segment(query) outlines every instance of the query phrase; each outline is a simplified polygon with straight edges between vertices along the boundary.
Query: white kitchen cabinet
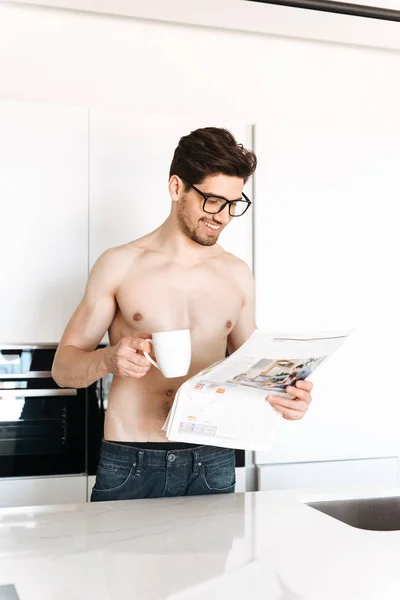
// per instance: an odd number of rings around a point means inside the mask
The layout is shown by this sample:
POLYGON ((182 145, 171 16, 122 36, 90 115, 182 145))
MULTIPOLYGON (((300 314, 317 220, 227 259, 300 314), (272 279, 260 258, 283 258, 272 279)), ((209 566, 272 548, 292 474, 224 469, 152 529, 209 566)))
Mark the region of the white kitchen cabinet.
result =
POLYGON ((53 343, 58 341, 66 324, 82 295, 87 277, 88 255, 88 110, 83 108, 2 101, 0 105, 0 220, 1 224, 0 247, 1 276, 0 313, 0 344, 13 343, 53 343))
POLYGON ((330 121, 320 120, 318 112, 306 123, 286 114, 275 115, 274 123, 255 125, 256 152, 259 162, 255 180, 255 263, 257 324, 272 331, 296 332, 353 329, 350 339, 310 378, 314 383, 313 404, 302 422, 283 422, 271 452, 255 454, 257 463, 268 464, 325 461, 396 456, 400 455, 400 393, 397 383, 397 367, 400 361, 398 308, 400 303, 400 289, 397 276, 400 239, 398 232, 398 202, 400 195, 398 168, 400 161, 400 119, 394 120, 377 106, 377 122, 372 124, 361 106, 357 114, 339 108, 330 121))
POLYGON ((285 489, 302 489, 331 488, 343 486, 370 485, 384 486, 388 487, 397 486, 399 481, 399 462, 398 457, 386 457, 382 458, 361 460, 326 461, 311 463, 299 463, 264 465, 257 465, 258 484, 257 489, 263 491, 285 489))
POLYGON ((81 503, 86 501, 87 495, 87 478, 85 474, 78 476, 47 477, 15 478, 0 478, 0 507, 34 506, 41 505, 75 503, 81 503))
MULTIPOLYGON (((109 248, 134 240, 156 229, 169 215, 171 202, 168 191, 169 170, 174 151, 181 137, 200 127, 215 126, 228 128, 244 146, 252 147, 252 126, 239 122, 213 120, 203 117, 186 117, 104 110, 90 110, 90 266, 94 263, 102 252, 109 248)), ((221 245, 241 258, 252 267, 252 217, 251 209, 241 218, 234 219, 220 237, 221 245)), ((251 197, 252 185, 250 181, 244 190, 251 197)))
POLYGON ((87 479, 87 501, 90 501, 90 498, 94 484, 95 484, 96 476, 88 476, 87 479))
POLYGON ((246 490, 246 467, 239 467, 235 469, 236 473, 236 479, 235 492, 238 493, 245 492, 246 490))

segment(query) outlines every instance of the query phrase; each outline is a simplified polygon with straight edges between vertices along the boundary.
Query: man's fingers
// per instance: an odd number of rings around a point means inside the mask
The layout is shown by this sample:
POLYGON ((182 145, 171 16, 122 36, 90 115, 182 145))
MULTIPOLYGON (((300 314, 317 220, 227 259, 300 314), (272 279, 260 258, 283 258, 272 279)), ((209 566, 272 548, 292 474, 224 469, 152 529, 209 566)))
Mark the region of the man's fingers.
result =
POLYGON ((150 363, 147 358, 139 354, 135 351, 131 351, 120 358, 122 365, 125 360, 127 364, 126 366, 137 368, 141 367, 146 368, 150 368, 150 363))
MULTIPOLYGON (((125 337, 120 341, 120 345, 125 348, 130 348, 131 350, 145 352, 150 353, 152 348, 151 343, 142 338, 125 337)), ((149 335, 148 333, 143 335, 149 335)))
POLYGON ((308 409, 311 402, 312 398, 310 393, 313 387, 312 382, 301 380, 296 382, 295 386, 288 386, 286 389, 287 392, 295 397, 295 399, 287 399, 280 396, 267 396, 267 399, 274 408, 283 415, 284 418, 288 420, 298 420, 303 418, 308 409))
POLYGON ((139 332, 136 337, 136 338, 141 339, 152 339, 152 334, 147 332, 139 332))
POLYGON ((280 411, 282 414, 284 419, 292 421, 295 420, 299 420, 303 418, 304 417, 304 413, 297 411, 296 411, 289 409, 283 409, 280 411))
POLYGON ((131 338, 131 342, 130 347, 133 349, 138 351, 150 353, 152 349, 152 346, 150 342, 145 340, 146 339, 138 338, 131 338))
POLYGON ((121 369, 118 374, 120 378, 121 377, 139 379, 145 376, 148 370, 140 371, 134 371, 123 369, 121 369))
POLYGON ((275 401, 271 399, 270 402, 271 406, 281 413, 285 419, 290 420, 299 420, 303 418, 308 409, 308 405, 302 401, 295 401, 287 400, 283 398, 279 397, 279 403, 278 401, 278 397, 274 397, 277 399, 275 401))
POLYGON ((311 381, 305 380, 297 380, 295 385, 296 385, 297 388, 305 390, 308 392, 311 392, 313 388, 313 384, 311 381))
POLYGON ((131 370, 139 370, 148 371, 150 368, 150 362, 146 358, 139 355, 135 355, 131 358, 126 358, 121 360, 121 368, 125 368, 131 370))
POLYGON ((281 397, 275 396, 268 396, 268 400, 270 404, 279 410, 280 408, 284 409, 288 409, 301 412, 304 414, 308 409, 308 405, 305 401, 301 400, 292 400, 281 397))
MULTIPOLYGON (((124 376, 142 376, 148 372, 150 368, 150 363, 145 359, 146 365, 139 365, 130 361, 126 359, 121 359, 119 366, 119 373, 124 376)), ((138 357, 141 358, 143 357, 138 357)))
POLYGON ((287 386, 286 391, 290 394, 294 396, 299 400, 306 402, 308 406, 311 402, 311 397, 310 392, 304 389, 300 389, 299 387, 287 386))

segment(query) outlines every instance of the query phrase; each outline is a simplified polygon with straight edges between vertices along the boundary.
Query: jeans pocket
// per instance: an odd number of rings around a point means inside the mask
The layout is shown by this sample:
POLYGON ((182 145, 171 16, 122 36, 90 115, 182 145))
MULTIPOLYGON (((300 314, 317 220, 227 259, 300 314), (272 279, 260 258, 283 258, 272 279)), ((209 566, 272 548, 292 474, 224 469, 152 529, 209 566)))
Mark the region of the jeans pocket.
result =
POLYGON ((234 489, 236 482, 235 461, 234 457, 231 459, 221 464, 217 462, 214 462, 210 464, 205 464, 201 466, 201 477, 207 489, 215 493, 225 493, 234 489))
POLYGON ((100 460, 97 472, 95 484, 93 489, 100 491, 111 492, 121 489, 129 480, 136 465, 131 463, 112 464, 108 461, 104 462, 100 460))

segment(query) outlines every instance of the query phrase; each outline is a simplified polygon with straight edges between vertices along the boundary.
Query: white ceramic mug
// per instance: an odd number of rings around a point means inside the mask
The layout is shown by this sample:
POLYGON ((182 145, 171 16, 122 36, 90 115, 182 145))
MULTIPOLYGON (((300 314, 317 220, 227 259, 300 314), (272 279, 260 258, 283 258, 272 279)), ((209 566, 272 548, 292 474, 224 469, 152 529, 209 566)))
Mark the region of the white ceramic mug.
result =
POLYGON ((191 341, 189 329, 179 330, 152 333, 152 339, 145 340, 152 343, 157 362, 152 359, 146 351, 144 354, 149 361, 162 372, 166 378, 172 378, 186 375, 189 371, 191 359, 191 341))

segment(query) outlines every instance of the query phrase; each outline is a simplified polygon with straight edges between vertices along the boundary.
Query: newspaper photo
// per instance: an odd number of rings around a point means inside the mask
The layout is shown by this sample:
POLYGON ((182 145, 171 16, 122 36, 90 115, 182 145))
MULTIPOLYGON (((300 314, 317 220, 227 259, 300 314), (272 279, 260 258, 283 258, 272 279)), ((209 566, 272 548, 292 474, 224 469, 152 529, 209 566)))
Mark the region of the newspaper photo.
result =
POLYGON ((225 447, 248 450, 269 450, 273 443, 282 416, 266 399, 268 395, 282 396, 286 398, 294 398, 285 390, 298 380, 307 378, 330 357, 348 336, 349 332, 322 334, 277 335, 256 330, 247 342, 227 358, 207 368, 185 382, 177 392, 174 402, 163 428, 169 441, 173 441, 225 447))

